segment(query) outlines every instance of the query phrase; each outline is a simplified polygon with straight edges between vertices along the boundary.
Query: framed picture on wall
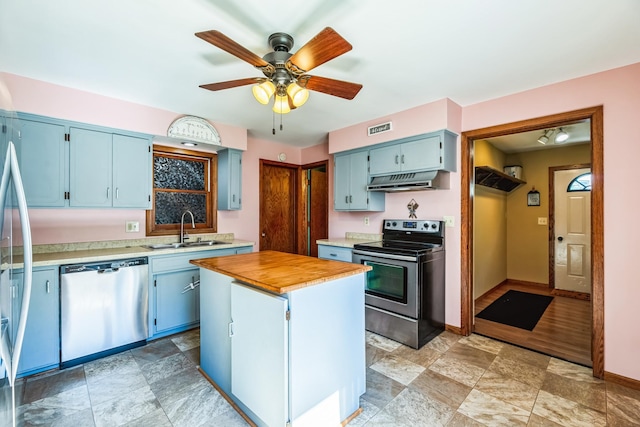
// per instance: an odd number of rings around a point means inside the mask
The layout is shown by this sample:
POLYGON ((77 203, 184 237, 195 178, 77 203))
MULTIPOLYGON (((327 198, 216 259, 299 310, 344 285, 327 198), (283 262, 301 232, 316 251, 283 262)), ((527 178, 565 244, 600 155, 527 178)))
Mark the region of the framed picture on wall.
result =
POLYGON ((530 206, 540 206, 540 194, 535 188, 531 188, 533 189, 527 194, 527 205, 530 206))

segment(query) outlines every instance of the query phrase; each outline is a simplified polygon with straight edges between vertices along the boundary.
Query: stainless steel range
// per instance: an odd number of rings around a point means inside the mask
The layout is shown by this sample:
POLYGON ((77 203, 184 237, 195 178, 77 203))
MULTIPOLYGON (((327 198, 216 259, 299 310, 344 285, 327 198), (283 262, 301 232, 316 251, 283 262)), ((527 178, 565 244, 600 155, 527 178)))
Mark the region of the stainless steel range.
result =
POLYGON ((354 245, 353 262, 371 266, 372 270, 366 273, 365 302, 365 323, 366 329, 415 348, 419 348, 443 331, 445 322, 445 270, 444 225, 443 221, 390 219, 383 221, 383 234, 382 241, 354 245))

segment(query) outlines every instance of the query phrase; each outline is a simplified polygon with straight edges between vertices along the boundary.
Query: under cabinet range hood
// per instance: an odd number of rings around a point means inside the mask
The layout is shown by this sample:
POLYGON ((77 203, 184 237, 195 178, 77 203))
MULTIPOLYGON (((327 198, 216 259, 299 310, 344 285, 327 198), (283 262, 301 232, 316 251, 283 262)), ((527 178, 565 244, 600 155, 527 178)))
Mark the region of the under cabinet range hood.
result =
POLYGON ((449 188, 448 183, 444 178, 449 173, 441 171, 421 171, 419 172, 394 174, 372 177, 370 182, 367 186, 367 191, 380 191, 387 192, 410 191, 427 190, 449 188))

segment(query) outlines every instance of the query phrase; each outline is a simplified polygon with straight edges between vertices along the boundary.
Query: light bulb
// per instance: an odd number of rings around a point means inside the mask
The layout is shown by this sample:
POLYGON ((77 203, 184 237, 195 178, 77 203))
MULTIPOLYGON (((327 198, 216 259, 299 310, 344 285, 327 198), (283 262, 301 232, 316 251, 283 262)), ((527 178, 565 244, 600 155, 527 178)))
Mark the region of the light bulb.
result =
POLYGON ((287 88, 287 93, 291 98, 294 106, 299 107, 303 105, 307 100, 309 96, 309 92, 307 89, 303 88, 296 83, 291 83, 287 88))
POLYGON ((290 112, 291 111, 289 105, 286 93, 285 95, 276 95, 275 98, 273 107, 273 111, 276 113, 281 114, 285 114, 290 112))
POLYGON ((271 81, 267 80, 262 83, 258 85, 254 85, 252 89, 253 94, 256 100, 260 103, 266 105, 275 91, 275 87, 271 81))
POLYGON ((565 142, 569 138, 569 134, 566 132, 561 128, 560 128, 558 133, 555 138, 555 142, 557 143, 561 143, 565 142))

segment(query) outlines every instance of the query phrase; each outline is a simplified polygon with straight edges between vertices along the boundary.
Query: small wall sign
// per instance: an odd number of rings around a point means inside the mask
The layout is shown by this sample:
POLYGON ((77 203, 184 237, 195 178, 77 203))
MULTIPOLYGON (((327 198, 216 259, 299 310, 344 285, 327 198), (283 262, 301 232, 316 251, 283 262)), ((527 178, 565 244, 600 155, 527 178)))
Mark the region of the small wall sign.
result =
POLYGON ((368 127, 368 136, 371 136, 390 131, 392 130, 392 122, 385 122, 387 123, 379 124, 374 126, 368 127))
POLYGON ((532 187, 532 189, 527 195, 527 205, 530 206, 540 206, 540 194, 536 189, 535 191, 535 187, 532 187))

